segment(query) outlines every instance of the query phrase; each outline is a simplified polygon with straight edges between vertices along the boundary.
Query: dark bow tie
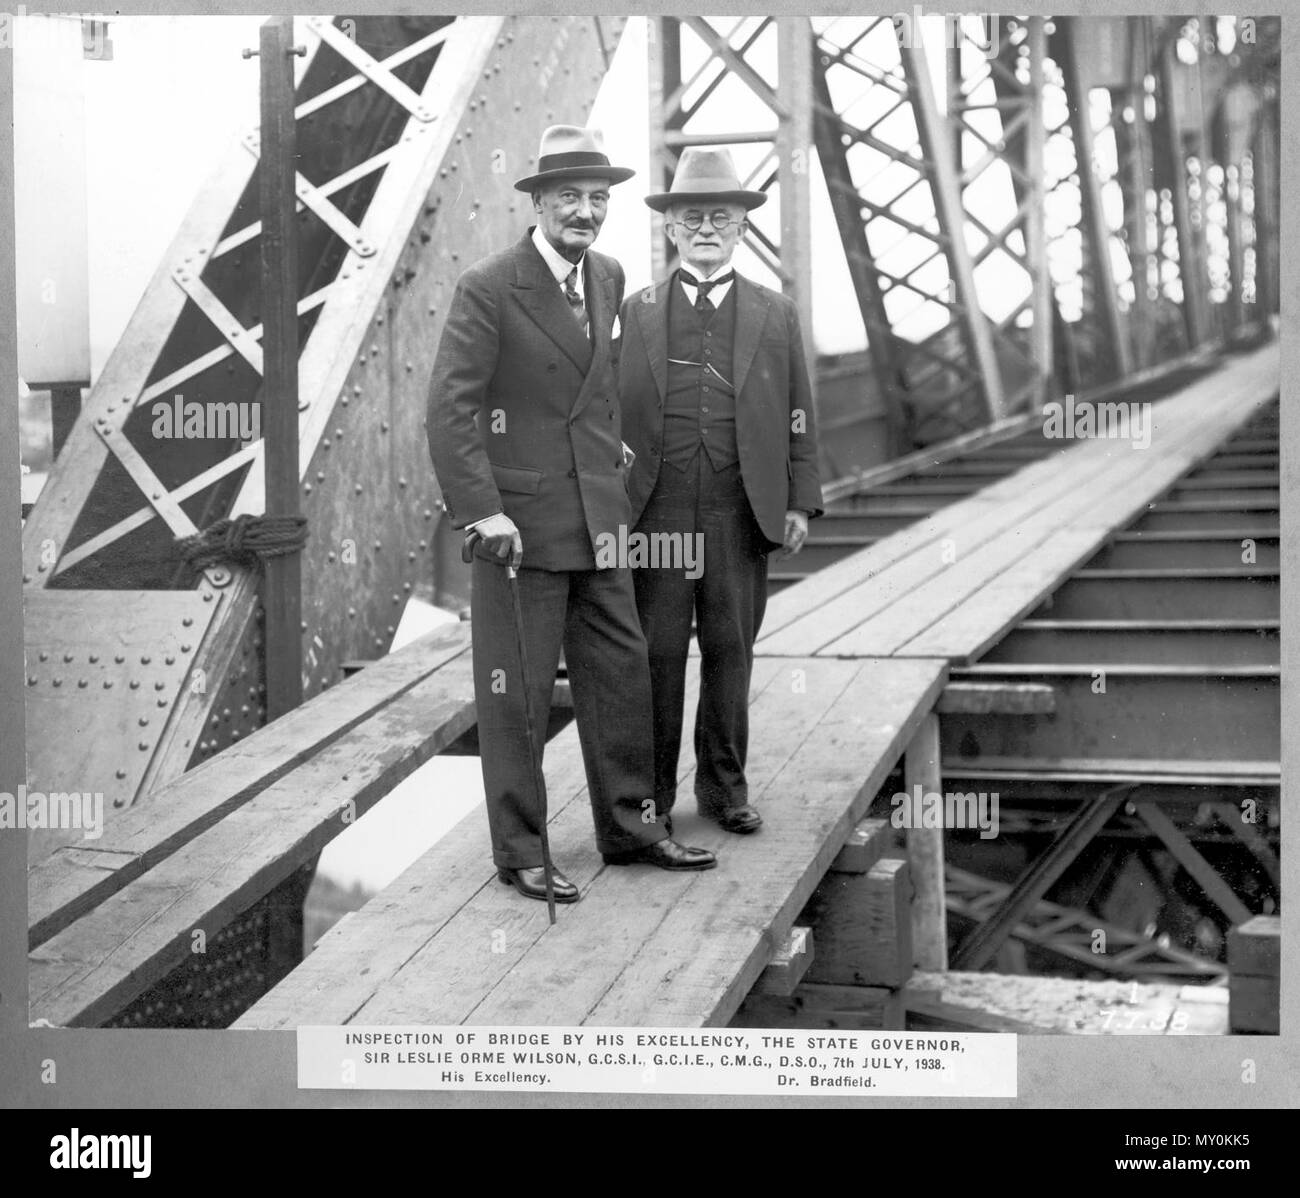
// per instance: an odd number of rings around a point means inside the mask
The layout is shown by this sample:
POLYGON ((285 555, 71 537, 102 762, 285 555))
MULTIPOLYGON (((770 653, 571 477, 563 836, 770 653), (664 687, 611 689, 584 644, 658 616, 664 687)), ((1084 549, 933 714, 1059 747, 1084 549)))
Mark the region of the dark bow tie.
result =
POLYGON ((732 281, 735 277, 733 270, 708 280, 700 280, 688 271, 682 269, 680 273, 682 282, 686 285, 697 288, 701 297, 707 297, 708 293, 714 288, 732 281))

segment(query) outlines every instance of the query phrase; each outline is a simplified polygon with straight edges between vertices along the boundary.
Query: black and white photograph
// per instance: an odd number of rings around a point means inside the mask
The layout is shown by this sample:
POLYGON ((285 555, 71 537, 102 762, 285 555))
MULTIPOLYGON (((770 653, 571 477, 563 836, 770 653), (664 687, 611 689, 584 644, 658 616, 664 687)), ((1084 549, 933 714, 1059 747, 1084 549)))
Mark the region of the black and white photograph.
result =
MULTIPOLYGON (((1283 73, 1294 17, 1182 12, 950 12, 919 6, 835 15, 383 14, 0 13, 0 53, 10 77, 12 218, 2 482, 10 517, 0 686, 4 1053, 15 1055, 7 1103, 27 1107, 419 1105, 905 1105, 1293 1107, 1282 983, 1283 800, 1282 379, 1295 333, 1285 259, 1283 73)), ((1173 1168, 1249 1168, 1219 1141, 1147 1145, 1136 1122, 1128 1154, 1220 1158, 1173 1168)), ((49 1165, 99 1159, 74 1128, 49 1165)))

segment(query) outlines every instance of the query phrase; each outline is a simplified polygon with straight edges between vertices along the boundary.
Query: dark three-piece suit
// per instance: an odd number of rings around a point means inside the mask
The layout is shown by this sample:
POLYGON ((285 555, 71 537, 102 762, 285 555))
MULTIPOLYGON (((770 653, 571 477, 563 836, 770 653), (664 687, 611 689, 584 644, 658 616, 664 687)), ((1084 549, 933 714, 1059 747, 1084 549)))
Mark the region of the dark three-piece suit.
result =
MULTIPOLYGON (((590 336, 584 332, 529 233, 516 244, 471 266, 457 284, 434 367, 427 420, 429 447, 448 515, 458 530, 501 511, 517 525, 524 550, 519 577, 536 734, 541 751, 561 648, 566 660, 600 851, 621 854, 664 839, 667 831, 653 817, 650 677, 630 572, 624 568, 597 569, 595 553, 602 534, 616 539, 631 523, 611 341, 612 326, 623 296, 624 274, 616 260, 588 249, 584 257, 585 297, 590 336)), ((472 567, 473 660, 480 748, 495 863, 513 869, 540 865, 539 818, 529 757, 512 606, 504 564, 478 551, 472 567)))
POLYGON ((701 649, 701 689, 694 730, 697 770, 694 790, 701 812, 714 818, 747 804, 748 693, 755 640, 765 612, 768 553, 782 545, 787 510, 820 515, 822 506, 809 379, 796 308, 792 301, 739 275, 715 310, 699 312, 683 291, 676 273, 622 305, 619 389, 623 437, 636 456, 630 479, 631 511, 636 533, 702 535, 703 573, 694 579, 675 566, 633 571, 639 612, 648 645, 653 688, 656 810, 670 813, 676 792, 688 650, 693 620, 701 649))

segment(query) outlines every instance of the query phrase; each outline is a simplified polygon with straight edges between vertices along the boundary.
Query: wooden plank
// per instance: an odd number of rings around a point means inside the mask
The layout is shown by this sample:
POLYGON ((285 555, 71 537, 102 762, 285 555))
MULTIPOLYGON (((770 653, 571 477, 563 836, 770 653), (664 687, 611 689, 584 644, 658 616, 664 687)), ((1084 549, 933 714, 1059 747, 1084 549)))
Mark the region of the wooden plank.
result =
POLYGON ((829 870, 833 872, 856 874, 864 874, 884 855, 891 845, 891 835, 887 821, 879 817, 861 820, 852 831, 844 845, 834 859, 829 870))
POLYGON ((1023 683, 950 681, 945 687, 936 706, 936 714, 1049 714, 1055 711, 1055 691, 1049 684, 1023 683))
POLYGON ((1230 929, 1227 938, 1228 963, 1231 974, 1278 978, 1280 976, 1281 958, 1281 917, 1276 915, 1257 915, 1230 929))
POLYGON ((272 992, 238 1026, 287 1026, 309 1021, 526 1022, 540 1017, 543 1021, 724 1023, 767 965, 772 951, 877 789, 889 765, 879 763, 906 743, 905 711, 930 704, 942 683, 942 663, 908 663, 904 673, 884 662, 864 675, 862 663, 756 662, 767 677, 756 701, 756 725, 778 727, 765 713, 790 713, 794 745, 755 748, 750 782, 781 799, 766 806, 764 833, 741 841, 681 813, 675 835, 682 841, 721 847, 720 868, 698 875, 670 875, 647 869, 602 866, 591 842, 586 802, 570 802, 552 821, 552 842, 562 868, 584 891, 583 902, 561 913, 560 925, 548 933, 544 909, 493 883, 472 894, 411 893, 405 901, 454 907, 431 933, 431 919, 404 939, 400 963, 382 922, 360 923, 364 910, 332 946, 327 935, 318 951, 280 987, 281 991, 307 970, 314 983, 289 1004, 272 992), (841 817, 817 810, 819 797, 800 761, 788 760, 806 735, 816 739, 807 754, 823 770, 833 761, 843 784, 841 817), (341 979, 349 994, 342 1002, 329 990, 345 958, 353 966, 378 954, 386 981, 341 979), (772 858, 795 862, 801 876, 784 880, 765 864, 772 858), (844 690, 843 678, 853 679, 852 702, 835 703, 836 723, 820 718, 844 690), (757 910, 769 892, 777 896, 787 894, 773 914, 757 910), (641 1003, 641 1012, 620 1016, 613 1007, 641 1003), (627 944, 635 958, 610 953, 610 944, 627 944), (904 702, 900 679, 920 683, 904 702), (313 963, 327 951, 332 959, 313 971, 313 963), (361 941, 355 933, 370 929, 380 935, 361 941), (709 962, 700 963, 700 946, 710 949, 709 962), (665 1002, 660 987, 680 1001, 665 1002))
POLYGON ((1030 758, 981 755, 977 764, 957 758, 943 761, 944 774, 966 778, 981 777, 1037 777, 1089 782, 1167 782, 1241 786, 1276 786, 1280 784, 1280 763, 1271 761, 1164 760, 1109 758, 1030 758))
MULTIPOLYGON (((1059 463, 1063 454, 1071 451, 1064 448, 1046 459, 1035 461, 1008 478, 1002 478, 972 495, 878 541, 867 550, 835 563, 774 597, 768 606, 759 643, 760 648, 766 638, 813 612, 884 569, 890 564, 947 535, 965 531, 983 514, 1028 488, 1046 485, 1060 469, 1059 463)), ((828 516, 849 515, 853 513, 831 512, 828 516)))
POLYGON ((790 997, 802 979, 814 957, 815 949, 812 928, 797 926, 792 928, 785 941, 778 949, 767 967, 760 976, 751 993, 779 997, 790 997))
POLYGON ((795 760, 773 780, 772 790, 786 793, 783 802, 770 804, 769 824, 763 835, 728 851, 738 868, 734 898, 724 904, 708 886, 708 875, 700 875, 681 902, 638 947, 637 954, 588 1016, 587 1023, 726 1024, 761 969, 765 946, 791 924, 910 740, 945 680, 943 662, 860 662, 862 668, 806 742, 795 760), (691 939, 700 948, 671 975, 662 967, 674 944, 691 939))
MULTIPOLYGON (((1127 445, 1095 439, 1077 442, 955 505, 940 510, 921 524, 899 531, 861 554, 851 556, 773 598, 759 645, 760 652, 815 652, 837 633, 851 629, 861 606, 848 592, 895 562, 955 530, 961 531, 963 545, 970 546, 972 516, 1000 500, 1030 494, 1040 501, 1022 511, 1034 511, 1041 503, 1079 485, 1084 474, 1070 478, 1074 471, 1097 468, 1114 449, 1127 445), (818 642, 815 635, 829 627, 832 635, 818 642)), ((1264 392, 1277 385, 1277 349, 1267 347, 1244 359, 1236 359, 1186 391, 1152 405, 1162 452, 1179 446, 1197 434, 1217 413, 1241 424, 1264 401, 1264 392), (1222 403, 1226 387, 1251 395, 1246 406, 1222 403)), ((1132 469, 1148 470, 1152 457, 1127 449, 1132 469)), ((1210 448, 1216 448, 1226 434, 1221 425, 1212 425, 1210 448)))
MULTIPOLYGON (((1070 486, 1063 493, 1041 495, 1034 515, 1009 527, 974 555, 968 550, 922 594, 880 610, 824 650, 827 654, 897 653, 910 630, 914 638, 955 610, 965 619, 981 623, 989 643, 1044 596, 1072 569, 1099 550, 1114 527, 1140 514, 1146 503, 1182 475, 1192 462, 1187 455, 1165 451, 1165 460, 1155 462, 1118 453, 1099 471, 1084 459, 1066 457, 1059 474, 1070 486)), ((1194 424, 1190 430, 1181 427, 1170 437, 1179 447, 1196 433, 1194 424)), ((933 650, 923 639, 915 648, 909 643, 906 652, 929 655, 933 650)), ((964 645, 962 656, 972 656, 986 646, 964 645)), ((1206 454, 1214 443, 1203 434, 1199 443, 1206 454)))
MULTIPOLYGON (((1110 532, 1140 516, 1148 503, 1215 450, 1232 424, 1244 422, 1266 396, 1267 383, 1243 404, 1230 409, 1207 428, 1192 425, 1176 434, 1176 446, 1163 454, 1163 460, 1141 460, 1139 471, 1120 460, 1117 473, 1130 476, 1126 486, 1112 473, 1093 481, 1092 488, 1103 487, 1096 502, 1081 495, 1068 523, 1010 569, 984 574, 992 580, 972 593, 973 602, 964 603, 908 642, 899 652, 921 655, 943 655, 962 662, 977 658, 1022 616, 1035 607, 1063 578, 1103 546, 1110 532)), ((862 651, 887 652, 878 637, 864 642, 862 651)), ((828 651, 852 649, 851 641, 829 647, 828 651)), ((1170 414, 1162 409, 1163 423, 1170 423, 1170 414)))
POLYGON ((990 1033, 1007 1033, 1021 1035, 1048 1035, 1051 1029, 1007 1016, 983 1011, 963 1004, 946 1002, 931 993, 914 991, 904 987, 898 994, 904 1010, 907 1030, 926 1030, 930 1029, 990 1033))
POLYGON ((969 597, 898 647, 901 656, 944 656, 956 664, 966 664, 980 657, 1026 614, 1035 609, 1072 569, 1092 555, 1104 539, 1090 530, 1062 529, 1052 533, 1029 554, 1021 556, 1012 569, 995 570, 969 597))
MULTIPOLYGON (((284 1028, 306 1023, 346 1023, 361 1018, 367 1003, 382 989, 394 1021, 435 1022, 427 999, 433 989, 471 988, 461 1012, 472 1009, 474 997, 506 973, 531 942, 548 930, 544 905, 525 901, 497 882, 491 859, 485 809, 476 809, 357 913, 346 928, 330 929, 311 956, 235 1022, 235 1028, 284 1028), (421 954, 455 917, 471 918, 482 906, 481 937, 468 944, 464 960, 445 962, 445 973, 435 982, 423 976, 407 987, 405 973, 420 971, 421 954)), ((585 891, 601 869, 600 861, 591 844, 591 819, 586 796, 585 772, 576 725, 569 726, 545 747, 544 761, 552 851, 567 876, 585 891)), ((752 691, 761 689, 783 664, 756 662, 752 691)), ((698 691, 698 674, 688 674, 686 709, 690 710, 698 691)))
POLYGON ((458 624, 438 629, 349 679, 164 786, 122 816, 94 846, 78 845, 76 854, 61 849, 29 873, 29 947, 39 944, 234 810, 467 650, 469 626, 458 624))
POLYGON ((858 495, 874 487, 907 477, 1008 440, 1026 432, 1041 428, 1041 413, 1032 412, 1007 418, 924 448, 879 465, 824 484, 822 489, 824 503, 829 503, 858 495))
POLYGON ((808 982, 897 988, 905 983, 913 970, 912 909, 913 886, 907 860, 884 857, 864 875, 826 874, 799 918, 813 926, 820 948, 805 977, 808 982))
POLYGON ((59 1026, 93 1026, 108 1018, 187 958, 197 928, 209 937, 276 886, 468 726, 474 715, 472 673, 468 655, 463 655, 245 804, 38 948, 31 956, 30 985, 32 1014, 59 1026))
MULTIPOLYGON (((1021 484, 1016 492, 1006 492, 1006 479, 957 504, 942 508, 930 517, 891 536, 789 589, 794 616, 779 623, 784 613, 779 607, 756 644, 758 653, 803 655, 818 652, 896 602, 909 603, 938 577, 953 569, 956 563, 980 556, 980 548, 1000 535, 1016 529, 1042 509, 1076 491, 1081 477, 1106 468, 1106 460, 1096 441, 1073 448, 1064 456, 1073 466, 1065 471, 1057 457, 1040 462, 1010 477, 1021 484), (834 578, 814 586, 822 576, 835 571, 834 578)), ((781 592, 773 601, 783 599, 787 592, 781 592)))
MULTIPOLYGON (((911 864, 915 898, 910 916, 913 951, 912 961, 922 969, 946 970, 948 960, 944 828, 909 827, 905 833, 908 859, 911 864)), ((907 794, 942 793, 942 778, 940 764, 940 728, 938 716, 932 713, 925 720, 906 753, 904 764, 904 789, 907 794)), ((945 695, 953 684, 949 682, 945 695)))
MULTIPOLYGON (((782 841, 796 812, 804 812, 806 783, 796 790, 786 790, 787 769, 821 728, 834 721, 838 702, 859 672, 855 663, 782 662, 751 708, 751 725, 765 729, 764 736, 753 738, 746 770, 752 801, 764 811, 763 831, 754 837, 735 837, 708 823, 686 831, 674 816, 675 838, 719 853, 719 868, 705 873, 665 874, 651 868, 603 867, 583 902, 565 914, 562 937, 547 936, 536 941, 506 975, 482 995, 466 1021, 474 1023, 528 1023, 544 1010, 550 1022, 600 1022, 588 1015, 611 995, 645 953, 658 980, 670 975, 672 995, 689 1012, 684 1015, 667 1002, 656 1007, 654 1018, 670 1025, 701 1022, 708 1001, 695 992, 694 975, 701 958, 724 946, 721 928, 742 894, 747 895, 753 878, 767 875, 764 849, 782 841), (611 944, 625 945, 625 951, 610 953, 611 944), (704 918, 695 924, 691 913, 704 918)), ((736 996, 736 1004, 748 992, 793 924, 798 907, 782 923, 766 925, 750 971, 736 996)), ((466 949, 459 937, 443 937, 438 957, 461 957, 466 949)), ((611 1010, 609 1024, 633 1023, 637 1020, 611 1010)), ((420 982, 427 989, 428 972, 420 982)))

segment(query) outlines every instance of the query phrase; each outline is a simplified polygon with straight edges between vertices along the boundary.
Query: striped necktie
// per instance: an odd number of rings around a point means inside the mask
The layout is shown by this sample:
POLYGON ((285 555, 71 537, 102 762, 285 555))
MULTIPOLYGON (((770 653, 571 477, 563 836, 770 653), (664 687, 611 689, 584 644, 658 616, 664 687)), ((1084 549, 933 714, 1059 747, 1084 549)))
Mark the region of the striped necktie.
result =
POLYGON ((574 266, 565 280, 565 296, 568 302, 579 327, 585 331, 588 322, 587 313, 582 295, 576 290, 577 274, 577 268, 574 266))

